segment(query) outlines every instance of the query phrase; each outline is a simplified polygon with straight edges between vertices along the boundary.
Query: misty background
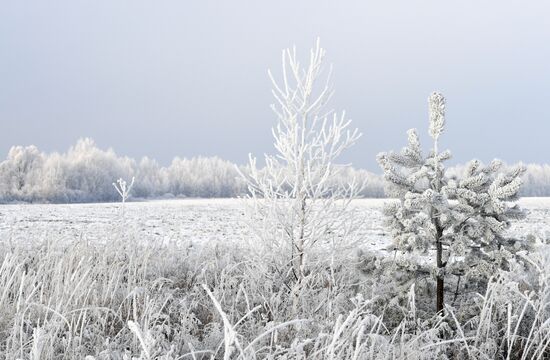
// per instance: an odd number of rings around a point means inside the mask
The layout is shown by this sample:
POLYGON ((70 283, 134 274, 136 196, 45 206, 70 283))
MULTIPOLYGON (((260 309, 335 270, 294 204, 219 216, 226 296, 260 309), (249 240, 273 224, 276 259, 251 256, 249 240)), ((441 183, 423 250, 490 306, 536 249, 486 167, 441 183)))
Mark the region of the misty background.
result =
POLYGON ((274 1, 85 1, 66 0, 52 2, 30 1, 5 1, 0 6, 0 152, 4 159, 12 145, 36 145, 42 152, 65 151, 81 137, 91 137, 102 150, 111 147, 119 154, 138 159, 147 156, 168 167, 173 157, 215 156, 244 165, 250 152, 258 156, 273 150, 270 128, 275 124, 267 68, 280 75, 280 50, 295 44, 305 60, 317 35, 327 52, 327 63, 333 63, 335 95, 331 104, 338 110, 344 110, 365 136, 341 159, 357 167, 380 173, 374 157, 381 151, 400 148, 406 143, 405 131, 415 126, 427 139, 427 97, 432 90, 440 90, 447 96, 447 129, 440 146, 452 149, 455 163, 463 163, 475 157, 487 162, 496 156, 507 162, 548 163, 550 121, 547 100, 550 96, 550 27, 547 22, 550 5, 543 1, 468 1, 454 2, 428 1, 274 1))

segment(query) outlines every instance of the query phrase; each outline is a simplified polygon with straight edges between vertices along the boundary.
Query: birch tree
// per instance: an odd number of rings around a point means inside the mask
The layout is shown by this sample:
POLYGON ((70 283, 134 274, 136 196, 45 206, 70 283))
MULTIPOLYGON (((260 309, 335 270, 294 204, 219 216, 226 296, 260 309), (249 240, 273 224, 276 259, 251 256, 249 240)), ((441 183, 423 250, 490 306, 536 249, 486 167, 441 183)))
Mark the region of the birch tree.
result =
MULTIPOLYGON (((250 204, 253 215, 251 226, 267 254, 283 255, 283 263, 275 266, 289 282, 296 300, 300 289, 308 272, 309 260, 313 250, 331 246, 343 239, 350 230, 349 204, 361 188, 354 182, 336 185, 330 181, 341 171, 346 170, 346 166, 335 166, 335 162, 342 153, 356 142, 360 136, 359 130, 350 128, 351 121, 347 119, 344 112, 338 114, 327 106, 333 94, 330 75, 323 77, 323 61, 325 54, 318 41, 311 50, 309 58, 304 67, 298 60, 295 48, 282 51, 282 81, 277 81, 271 71, 268 72, 273 85, 272 93, 276 101, 272 108, 278 120, 272 131, 276 155, 265 155, 265 167, 260 169, 255 158, 250 156, 249 169, 244 176, 248 184, 250 204)), ((274 265, 277 259, 272 259, 274 265)))

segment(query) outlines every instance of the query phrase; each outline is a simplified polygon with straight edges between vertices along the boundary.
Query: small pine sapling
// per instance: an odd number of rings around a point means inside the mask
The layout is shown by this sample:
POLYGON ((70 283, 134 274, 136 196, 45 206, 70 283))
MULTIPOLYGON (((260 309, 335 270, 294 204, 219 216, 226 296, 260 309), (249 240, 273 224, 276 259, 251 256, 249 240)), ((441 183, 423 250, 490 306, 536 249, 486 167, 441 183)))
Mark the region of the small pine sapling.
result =
POLYGON ((509 261, 522 246, 520 242, 505 238, 505 232, 512 220, 522 218, 524 213, 514 201, 518 199, 518 194, 522 183, 521 176, 525 170, 522 165, 504 172, 502 162, 495 160, 485 167, 477 159, 470 162, 463 176, 459 179, 446 176, 443 163, 452 157, 450 151, 438 152, 438 141, 445 128, 445 99, 440 93, 433 93, 429 98, 429 133, 433 141, 433 148, 427 155, 423 154, 416 129, 408 130, 408 145, 399 153, 392 152, 378 154, 378 161, 384 171, 388 195, 400 199, 385 206, 384 213, 395 244, 395 248, 400 254, 401 267, 431 273, 436 279, 436 311, 441 314, 445 305, 445 280, 448 275, 458 275, 456 297, 460 277, 487 279, 499 268, 506 268, 509 261), (427 257, 434 255, 436 260, 431 264, 427 257))

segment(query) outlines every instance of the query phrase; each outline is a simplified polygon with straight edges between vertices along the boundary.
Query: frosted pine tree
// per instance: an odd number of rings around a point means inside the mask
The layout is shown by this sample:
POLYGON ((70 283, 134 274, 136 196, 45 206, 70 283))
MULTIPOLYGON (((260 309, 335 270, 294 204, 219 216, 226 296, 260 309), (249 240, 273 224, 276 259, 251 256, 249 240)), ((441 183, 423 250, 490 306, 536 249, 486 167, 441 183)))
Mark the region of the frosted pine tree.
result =
POLYGON ((433 147, 427 155, 423 154, 416 129, 408 130, 408 145, 398 153, 391 152, 378 154, 378 161, 384 171, 388 195, 400 199, 385 206, 384 213, 398 252, 402 255, 399 259, 399 267, 411 269, 415 272, 429 272, 436 280, 436 312, 443 312, 445 301, 445 281, 447 276, 458 276, 458 283, 461 277, 487 279, 497 268, 504 268, 522 243, 504 237, 510 222, 525 215, 513 201, 517 200, 524 168, 520 166, 501 173, 502 163, 496 160, 484 167, 477 159, 470 162, 461 179, 446 177, 444 162, 452 157, 450 151, 439 152, 438 142, 445 128, 445 99, 440 93, 433 93, 429 98, 429 133, 433 141, 433 147), (431 255, 434 259, 429 261, 431 255))

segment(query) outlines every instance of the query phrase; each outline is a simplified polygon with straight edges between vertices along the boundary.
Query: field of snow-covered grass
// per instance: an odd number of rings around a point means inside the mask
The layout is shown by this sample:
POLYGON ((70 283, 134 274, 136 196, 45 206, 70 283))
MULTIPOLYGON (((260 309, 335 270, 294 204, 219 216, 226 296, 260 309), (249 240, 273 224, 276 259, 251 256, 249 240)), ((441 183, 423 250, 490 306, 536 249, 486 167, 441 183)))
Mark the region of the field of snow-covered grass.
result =
MULTIPOLYGON (((182 199, 178 200, 162 200, 127 203, 124 216, 127 229, 142 241, 164 244, 171 243, 237 242, 250 236, 246 222, 242 199, 182 199)), ((0 235, 2 239, 9 239, 25 242, 42 241, 46 239, 57 241, 72 241, 80 239, 97 242, 103 242, 111 238, 114 229, 120 227, 121 219, 121 205, 117 203, 93 203, 89 204, 30 204, 0 205, 0 235)), ((357 208, 364 221, 357 235, 364 240, 362 245, 376 249, 383 248, 391 243, 383 223, 380 211, 387 199, 356 199, 352 205, 357 208)), ((528 216, 519 222, 513 224, 509 231, 511 235, 520 237, 530 232, 543 234, 550 231, 550 198, 533 198, 521 198, 519 204, 528 211, 528 216)))
MULTIPOLYGON (((269 263, 250 251, 253 237, 249 230, 242 199, 184 199, 126 203, 123 219, 120 204, 22 205, 0 205, 0 359, 235 359, 306 359, 444 358, 450 354, 457 357, 490 358, 503 353, 512 358, 527 358, 534 354, 544 356, 544 341, 550 341, 548 275, 550 267, 542 268, 531 278, 538 293, 524 294, 505 280, 491 285, 487 294, 471 295, 481 300, 478 314, 460 326, 463 314, 449 312, 447 317, 440 320, 416 318, 415 298, 410 293, 406 302, 386 303, 380 289, 391 289, 391 284, 382 286, 365 280, 360 270, 362 264, 355 250, 340 254, 329 267, 307 277, 307 285, 301 289, 299 311, 295 312, 282 274, 274 273, 269 263), (529 338, 529 322, 536 325, 529 338)), ((362 249, 379 250, 392 243, 383 225, 380 210, 385 200, 356 200, 353 204, 362 220, 358 235, 362 249)), ((510 234, 523 239, 530 233, 543 240, 550 238, 550 198, 525 198, 519 203, 530 212, 526 219, 513 225, 510 234)))

